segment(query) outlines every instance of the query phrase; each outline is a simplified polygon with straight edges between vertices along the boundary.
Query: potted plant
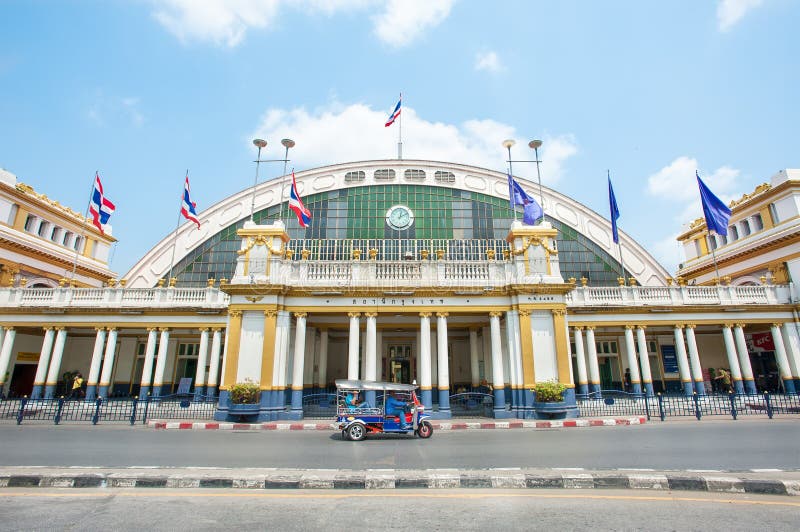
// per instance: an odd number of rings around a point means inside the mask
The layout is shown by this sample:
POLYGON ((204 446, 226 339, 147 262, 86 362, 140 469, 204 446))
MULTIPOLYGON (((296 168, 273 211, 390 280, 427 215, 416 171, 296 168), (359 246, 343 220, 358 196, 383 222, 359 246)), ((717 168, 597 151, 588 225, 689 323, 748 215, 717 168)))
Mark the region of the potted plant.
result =
POLYGON ((259 384, 249 379, 245 379, 245 381, 231 385, 229 389, 229 414, 235 416, 249 416, 258 414, 260 407, 260 395, 259 384))
POLYGON ((565 416, 567 411, 567 406, 563 399, 563 393, 567 388, 567 386, 554 380, 536 383, 532 390, 535 395, 533 406, 537 418, 546 419, 560 418, 565 416))

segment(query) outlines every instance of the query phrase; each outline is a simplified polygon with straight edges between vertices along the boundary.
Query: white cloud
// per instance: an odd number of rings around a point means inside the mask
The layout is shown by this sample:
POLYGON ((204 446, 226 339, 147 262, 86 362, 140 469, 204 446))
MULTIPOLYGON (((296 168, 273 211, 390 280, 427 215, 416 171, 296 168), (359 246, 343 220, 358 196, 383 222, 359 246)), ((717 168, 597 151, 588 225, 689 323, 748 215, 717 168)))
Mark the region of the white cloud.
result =
POLYGON ((379 15, 373 18, 374 30, 379 39, 388 44, 397 47, 406 46, 435 27, 448 17, 455 0, 388 0, 385 11, 379 15))
POLYGON ((380 40, 397 47, 408 45, 427 31, 441 23, 449 14, 455 0, 389 0, 385 3, 378 0, 151 0, 154 6, 153 16, 160 24, 184 43, 199 41, 233 48, 241 43, 249 29, 266 29, 275 24, 282 7, 292 8, 310 16, 319 15, 332 16, 340 12, 368 10, 383 5, 382 12, 373 16, 374 32, 380 40))
POLYGON ((479 71, 487 71, 493 73, 501 72, 506 68, 502 65, 498 56, 495 52, 476 53, 476 58, 474 68, 479 71))
POLYGON ((133 97, 129 97, 119 98, 106 96, 102 90, 96 91, 94 102, 90 106, 86 113, 87 118, 98 127, 104 127, 111 125, 117 127, 126 123, 137 127, 141 126, 145 122, 145 118, 139 107, 139 98, 133 97))
MULTIPOLYGON (((389 111, 376 111, 363 104, 342 105, 334 103, 329 108, 309 111, 304 108, 267 110, 252 136, 270 140, 271 144, 282 138, 289 137, 298 143, 289 156, 306 168, 355 160, 392 159, 397 157, 398 126, 383 127, 389 111)), ((403 158, 461 162, 495 170, 504 169, 507 156, 501 145, 503 139, 522 136, 512 126, 491 120, 469 120, 459 125, 427 121, 418 116, 412 107, 403 106, 403 158)), ((540 154, 542 161, 542 179, 544 183, 553 184, 563 177, 566 161, 579 150, 572 135, 546 136, 540 154)), ((514 168, 515 174, 535 179, 535 165, 521 165, 514 168)), ((532 153, 517 152, 520 158, 533 158, 532 153)), ((281 149, 280 145, 266 149, 281 149)))
POLYGON ((750 11, 762 5, 763 0, 720 0, 717 7, 717 16, 719 31, 725 32, 729 30, 745 16, 750 11))

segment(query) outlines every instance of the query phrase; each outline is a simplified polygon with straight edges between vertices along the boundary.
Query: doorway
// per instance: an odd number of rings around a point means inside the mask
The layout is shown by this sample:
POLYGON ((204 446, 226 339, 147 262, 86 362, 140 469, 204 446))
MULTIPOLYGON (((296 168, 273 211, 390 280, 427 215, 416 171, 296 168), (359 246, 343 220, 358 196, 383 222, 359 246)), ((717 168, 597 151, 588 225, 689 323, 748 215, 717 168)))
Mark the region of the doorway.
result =
POLYGON ((37 364, 16 364, 14 368, 10 383, 9 392, 9 397, 17 397, 30 396, 33 388, 37 366, 37 364))
POLYGON ((390 345, 388 349, 389 373, 388 377, 390 382, 399 383, 411 383, 411 368, 410 364, 411 352, 411 345, 390 345))

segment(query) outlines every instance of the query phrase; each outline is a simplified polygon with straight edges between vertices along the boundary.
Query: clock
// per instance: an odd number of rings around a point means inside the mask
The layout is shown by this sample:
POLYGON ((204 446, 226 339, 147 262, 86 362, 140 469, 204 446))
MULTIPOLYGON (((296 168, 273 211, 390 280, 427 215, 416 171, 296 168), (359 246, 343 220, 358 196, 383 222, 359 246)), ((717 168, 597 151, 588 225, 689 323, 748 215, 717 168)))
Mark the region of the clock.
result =
POLYGON ((414 214, 409 208, 403 205, 397 205, 390 207, 386 214, 386 221, 389 226, 390 227, 396 230, 404 230, 409 228, 414 222, 414 214))

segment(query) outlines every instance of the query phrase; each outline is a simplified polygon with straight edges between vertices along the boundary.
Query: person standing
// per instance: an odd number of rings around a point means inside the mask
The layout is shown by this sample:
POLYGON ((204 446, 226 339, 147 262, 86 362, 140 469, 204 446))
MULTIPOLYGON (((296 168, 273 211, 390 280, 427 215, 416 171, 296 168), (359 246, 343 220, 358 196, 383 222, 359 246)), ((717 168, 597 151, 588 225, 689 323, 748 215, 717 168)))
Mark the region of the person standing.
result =
POLYGON ((78 371, 74 377, 71 391, 69 397, 70 399, 74 399, 82 397, 83 392, 82 388, 84 380, 81 373, 78 371))

